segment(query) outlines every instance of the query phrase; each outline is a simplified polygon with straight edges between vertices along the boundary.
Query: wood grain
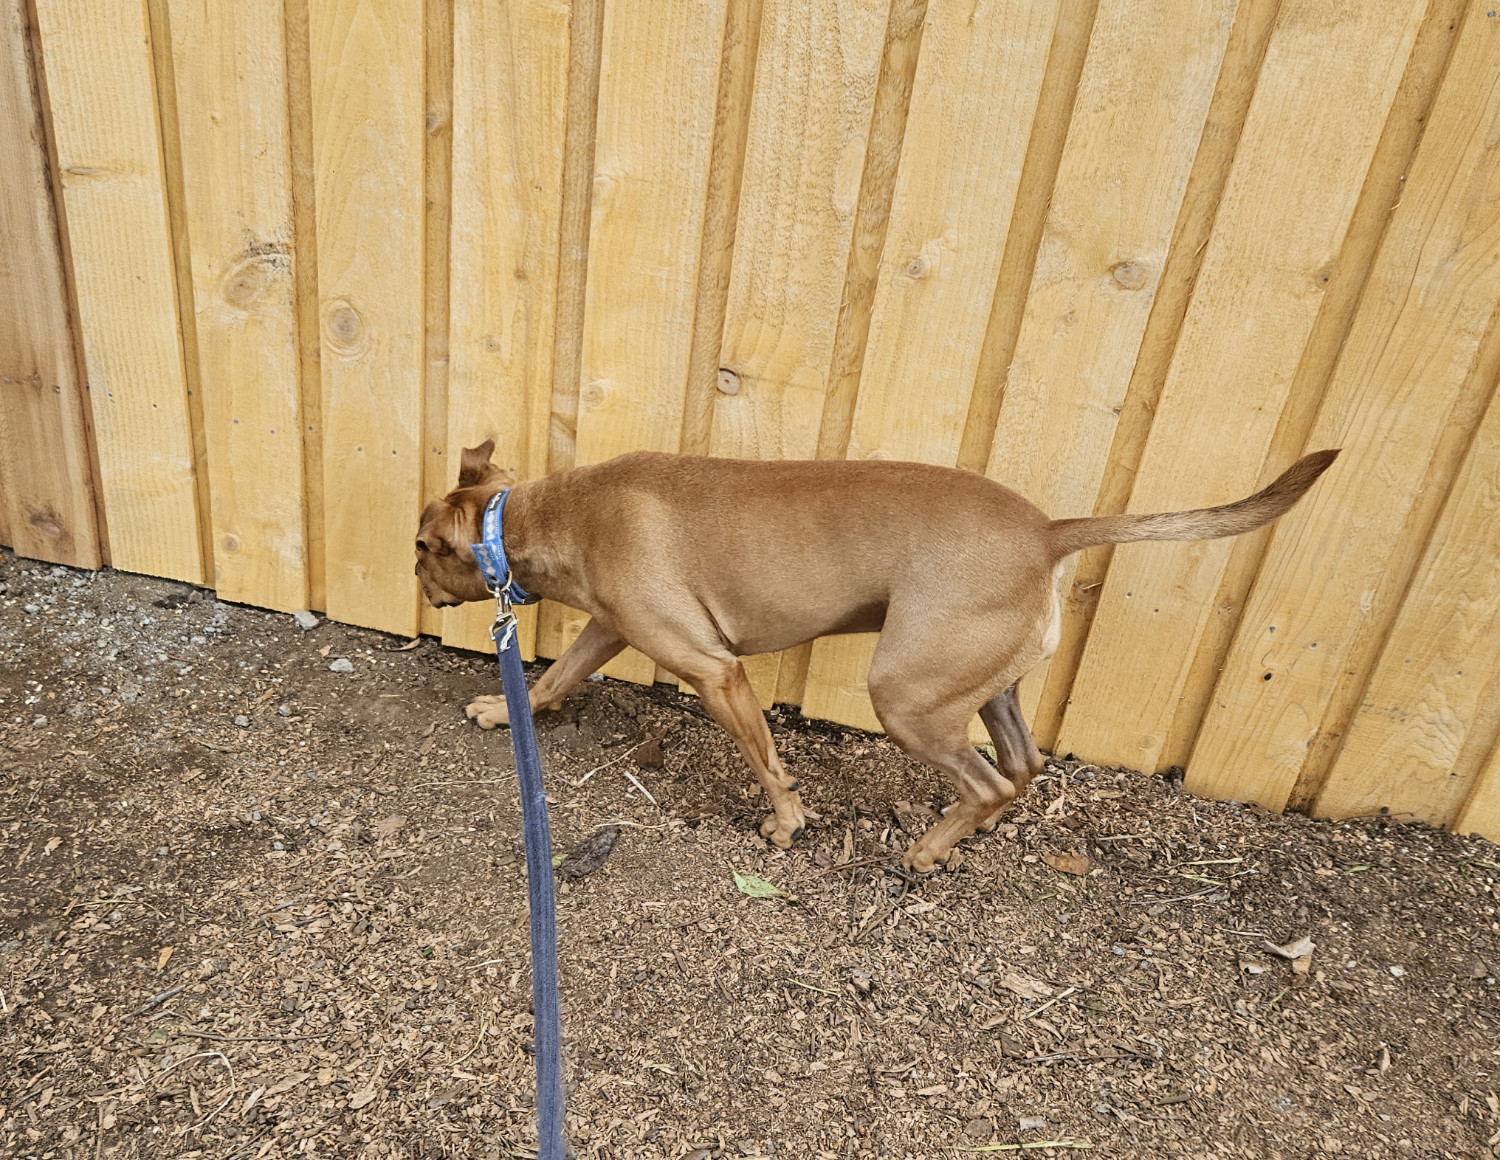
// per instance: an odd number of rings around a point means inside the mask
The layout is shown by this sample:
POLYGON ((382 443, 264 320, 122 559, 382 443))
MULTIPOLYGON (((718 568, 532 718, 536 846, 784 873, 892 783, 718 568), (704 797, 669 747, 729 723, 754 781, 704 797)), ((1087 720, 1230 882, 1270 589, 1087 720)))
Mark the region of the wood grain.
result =
MULTIPOLYGON (((600 462, 632 449, 676 451, 682 427, 699 276, 700 251, 716 119, 715 104, 703 95, 717 92, 727 10, 727 0, 670 0, 654 6, 612 5, 605 11, 595 152, 595 175, 575 459, 578 465, 600 462)), ((605 668, 607 673, 647 684, 655 679, 655 664, 629 649, 605 668)), ((565 621, 564 637, 574 629, 565 621)))
POLYGON ((424 21, 421 0, 313 0, 309 9, 324 418, 323 445, 327 611, 331 617, 409 636, 418 630, 418 594, 411 566, 411 541, 421 499, 422 382, 424 369, 424 21))
MULTIPOLYGON (((951 465, 956 463, 995 287, 1058 12, 1057 2, 1011 6, 981 0, 978 6, 935 0, 928 7, 878 281, 847 452, 848 458, 889 458, 951 465)), ((809 713, 869 729, 875 719, 863 692, 874 636, 815 642, 809 667, 805 706, 809 713)))
MULTIPOLYGON (((495 438, 495 460, 522 481, 546 474, 553 372, 569 53, 568 10, 549 0, 465 0, 455 8, 452 283, 463 290, 452 297, 446 458, 456 466, 462 448, 495 438)), ((443 640, 449 644, 493 653, 488 631, 494 608, 478 603, 447 612, 443 640)), ((535 609, 526 613, 521 643, 528 654, 534 647, 535 609)))
MULTIPOLYGON (((1004 389, 986 474, 1020 492, 1054 518, 1092 514, 1223 59, 1235 7, 1233 0, 1184 8, 1171 1, 1101 0, 1084 69, 1004 389), (1144 123, 1155 127, 1144 140, 1138 129, 1144 123)), ((1022 711, 1033 717, 1048 672, 1044 662, 1022 682, 1022 711)), ((1068 566, 1059 583, 1071 589, 1073 568, 1068 566)))
POLYGON ((6 175, 0 183, 0 513, 1 537, 20 556, 95 569, 102 561, 82 378, 76 358, 63 257, 55 210, 32 35, 25 0, 6 0, 0 12, 0 162, 6 175))
POLYGON ((199 0, 172 0, 170 20, 177 92, 186 227, 189 243, 211 505, 215 588, 223 598, 286 611, 307 607, 298 338, 295 307, 296 253, 294 248, 283 17, 278 6, 205 5, 199 0))
MULTIPOLYGON (((1225 502, 1248 494, 1286 465, 1265 459, 1336 257, 1426 6, 1417 0, 1329 5, 1320 0, 1283 2, 1204 260, 1133 487, 1128 510, 1146 512, 1225 502), (1228 373, 1235 375, 1233 390, 1205 389, 1228 373)), ((1149 772, 1156 769, 1231 546, 1227 541, 1125 545, 1116 550, 1057 743, 1059 749, 1149 772)))
POLYGON ((1479 834, 1495 841, 1500 834, 1500 748, 1496 748, 1490 756, 1476 781, 1474 790, 1453 825, 1454 831, 1463 834, 1479 834))
MULTIPOLYGON (((1431 525, 1412 519, 1444 435, 1472 383, 1476 357, 1500 304, 1500 262, 1494 253, 1500 220, 1500 38, 1484 19, 1467 21, 1406 181, 1310 438, 1310 445, 1344 447, 1337 469, 1277 526, 1193 753, 1188 783, 1206 792, 1282 808, 1320 731, 1344 732, 1337 715, 1339 684, 1354 675, 1356 696, 1393 621, 1401 592, 1431 525)), ((1361 770, 1355 779, 1347 756, 1339 780, 1323 788, 1318 807, 1336 813, 1357 812, 1405 775, 1388 763, 1361 770)), ((1449 821, 1458 802, 1433 800, 1430 807, 1449 821)))
POLYGON ((205 583, 185 368, 180 337, 174 261, 148 19, 142 3, 96 6, 75 0, 42 0, 35 6, 47 71, 48 94, 68 231, 105 512, 111 528, 111 558, 117 568, 205 583))
POLYGON ((1483 826, 1459 818, 1500 735, 1500 701, 1495 678, 1500 669, 1500 571, 1493 565, 1500 551, 1500 400, 1494 400, 1480 428, 1384 648, 1341 751, 1314 806, 1317 815, 1338 817, 1374 812, 1383 807, 1440 824, 1457 823, 1461 833, 1483 826))

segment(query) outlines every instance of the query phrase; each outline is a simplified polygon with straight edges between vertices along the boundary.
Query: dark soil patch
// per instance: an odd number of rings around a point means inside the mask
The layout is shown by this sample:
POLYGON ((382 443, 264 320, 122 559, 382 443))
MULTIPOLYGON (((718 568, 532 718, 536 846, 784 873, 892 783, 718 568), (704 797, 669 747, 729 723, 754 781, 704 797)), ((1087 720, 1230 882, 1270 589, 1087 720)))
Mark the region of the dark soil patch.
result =
MULTIPOLYGON (((602 869, 559 888, 572 1136, 582 1157, 926 1158, 1025 1143, 1031 1155, 1082 1155, 1044 1141, 1086 1143, 1107 1157, 1493 1156, 1500 1138, 1500 851, 1493 845, 1383 818, 1331 824, 1188 798, 1170 781, 1055 761, 999 833, 969 841, 947 873, 909 883, 886 868, 946 798, 942 782, 879 738, 776 713, 777 740, 820 820, 791 854, 773 852, 756 835, 759 796, 728 740, 676 691, 598 682, 540 723, 560 849, 614 823, 622 834, 602 869), (775 882, 790 898, 755 901, 736 891, 734 869, 775 882), (1317 946, 1305 973, 1264 948, 1306 936, 1317 946)), ((507 737, 467 726, 460 705, 497 684, 487 659, 325 623, 313 630, 164 581, 38 567, 3 555, 0 576, 0 1154, 22 1157, 524 1157, 533 1141, 524 875, 507 737)))

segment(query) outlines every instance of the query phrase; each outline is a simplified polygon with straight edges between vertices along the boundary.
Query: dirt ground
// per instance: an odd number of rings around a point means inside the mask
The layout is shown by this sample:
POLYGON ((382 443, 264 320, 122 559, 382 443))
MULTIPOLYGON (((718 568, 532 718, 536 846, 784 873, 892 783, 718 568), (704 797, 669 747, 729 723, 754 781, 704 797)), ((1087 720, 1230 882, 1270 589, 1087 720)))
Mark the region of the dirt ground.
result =
MULTIPOLYGON (((1186 797, 1172 781, 1056 761, 998 833, 969 841, 946 872, 910 883, 887 868, 946 798, 943 784, 880 738, 774 713, 781 750, 820 820, 789 854, 758 839, 759 797, 727 739, 677 692, 596 681, 540 724, 560 851, 613 824, 621 836, 602 869, 559 888, 571 1137, 581 1157, 816 1160, 977 1155, 1263 1157, 1500 1156, 1500 849, 1387 817, 1332 824, 1186 797), (736 889, 735 870, 774 883, 785 895, 755 900, 736 889), (1312 957, 1289 962, 1266 947, 1313 940, 1312 957)), ((507 736, 466 724, 460 704, 497 686, 491 660, 323 622, 312 629, 166 581, 40 566, 0 555, 0 1155, 22 1157, 504 1157, 534 1155, 524 874, 507 736)))

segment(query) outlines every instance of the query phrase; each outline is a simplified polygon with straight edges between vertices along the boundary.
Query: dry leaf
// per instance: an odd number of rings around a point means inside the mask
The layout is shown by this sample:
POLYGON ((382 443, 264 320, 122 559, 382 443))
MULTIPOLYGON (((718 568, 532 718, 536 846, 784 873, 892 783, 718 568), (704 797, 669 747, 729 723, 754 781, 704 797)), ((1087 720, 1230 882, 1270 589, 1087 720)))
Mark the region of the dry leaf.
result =
POLYGON ((632 753, 632 757, 639 769, 648 770, 660 769, 664 764, 664 755, 660 739, 653 737, 641 743, 632 753))
POLYGON ((1091 861, 1084 855, 1070 853, 1066 854, 1048 854, 1043 854, 1043 859, 1047 865, 1060 872, 1072 875, 1083 876, 1087 875, 1092 867, 1091 861))
POLYGON ((381 840, 387 840, 395 837, 406 824, 407 818, 401 815, 393 815, 384 819, 374 822, 371 828, 376 837, 381 840))
POLYGON ((1268 940, 1262 943, 1264 949, 1284 959, 1293 961, 1309 958, 1315 949, 1315 944, 1309 937, 1304 937, 1298 940, 1279 946, 1268 940))
POLYGON ((160 951, 156 968, 158 972, 164 969, 174 952, 175 947, 167 946, 160 951))
POLYGON ((351 1110, 357 1110, 364 1107, 376 1099, 378 1094, 374 1089, 365 1089, 353 1095, 348 1105, 351 1110))
POLYGON ((555 863, 559 876, 577 881, 600 868, 608 857, 621 831, 619 826, 607 826, 596 832, 555 863))
POLYGON ((52 837, 46 844, 43 852, 44 856, 49 855, 57 849, 61 844, 63 839, 60 837, 52 837))
POLYGON ((1008 971, 1000 979, 1001 986, 1024 998, 1047 998, 1052 996, 1053 992, 1051 988, 1041 981, 1016 971, 1008 971))
POLYGON ((325 645, 318 649, 318 653, 320 657, 326 658, 329 654, 332 648, 332 645, 325 645))
POLYGON ((269 1097, 285 1093, 311 1077, 311 1073, 296 1073, 283 1079, 265 1090, 265 1096, 269 1097))

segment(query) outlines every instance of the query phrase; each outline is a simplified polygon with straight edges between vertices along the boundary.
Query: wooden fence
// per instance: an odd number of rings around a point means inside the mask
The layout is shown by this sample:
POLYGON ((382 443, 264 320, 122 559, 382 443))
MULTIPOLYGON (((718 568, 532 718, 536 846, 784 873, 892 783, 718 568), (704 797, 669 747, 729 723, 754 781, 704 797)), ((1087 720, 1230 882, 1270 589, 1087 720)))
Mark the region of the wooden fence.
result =
MULTIPOLYGON (((31 557, 144 572, 214 586, 222 597, 481 648, 484 610, 422 610, 410 568, 416 513, 452 483, 458 448, 494 434, 501 459, 527 478, 641 447, 747 457, 918 459, 988 473, 1060 516, 1206 505, 1248 494, 1308 448, 1345 448, 1312 497, 1275 528, 1234 541, 1092 550, 1070 567, 1062 647, 1023 687, 1043 746, 1148 771, 1185 764, 1189 789, 1334 816, 1390 810, 1500 837, 1500 325, 1500 20, 1488 0, 129 0, 3 0, 0 200, 0 538, 31 557)), ((848 636, 750 663, 759 693, 828 719, 874 726, 862 683, 871 640, 848 636)), ((577 614, 546 606, 527 625, 527 646, 553 656, 580 627, 577 614)), ((629 653, 607 671, 634 681, 665 675, 629 653)))

